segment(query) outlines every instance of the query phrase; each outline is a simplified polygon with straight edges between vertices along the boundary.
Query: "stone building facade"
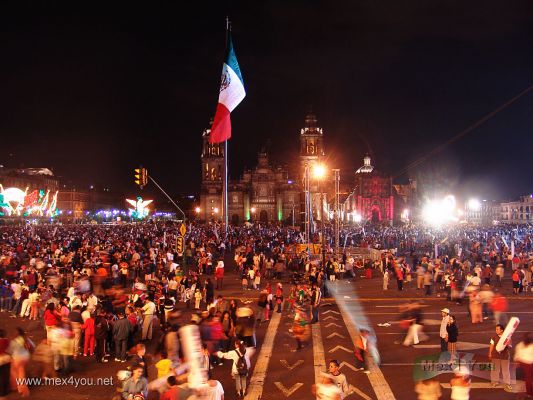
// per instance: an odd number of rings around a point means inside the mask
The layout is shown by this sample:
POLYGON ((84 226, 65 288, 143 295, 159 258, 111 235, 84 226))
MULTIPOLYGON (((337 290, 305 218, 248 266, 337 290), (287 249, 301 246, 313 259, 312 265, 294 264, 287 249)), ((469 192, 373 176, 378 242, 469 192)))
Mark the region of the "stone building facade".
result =
MULTIPOLYGON (((303 180, 306 168, 311 169, 324 158, 324 141, 323 130, 318 126, 316 115, 308 114, 305 119, 305 123, 300 132, 300 165, 293 170, 273 165, 270 161, 267 153, 264 149, 259 152, 257 166, 253 169, 246 169, 241 178, 236 180, 228 180, 228 218, 231 223, 237 224, 246 221, 261 221, 265 222, 282 221, 289 223, 298 223, 302 221, 303 201, 303 180)), ((210 129, 205 129, 202 135, 203 144, 201 157, 202 169, 202 182, 199 207, 202 220, 223 220, 223 196, 224 150, 223 144, 209 144, 210 129)), ((319 204, 317 182, 311 181, 310 191, 315 200, 312 204, 319 204)), ((320 213, 317 207, 314 212, 316 218, 320 219, 320 213)))

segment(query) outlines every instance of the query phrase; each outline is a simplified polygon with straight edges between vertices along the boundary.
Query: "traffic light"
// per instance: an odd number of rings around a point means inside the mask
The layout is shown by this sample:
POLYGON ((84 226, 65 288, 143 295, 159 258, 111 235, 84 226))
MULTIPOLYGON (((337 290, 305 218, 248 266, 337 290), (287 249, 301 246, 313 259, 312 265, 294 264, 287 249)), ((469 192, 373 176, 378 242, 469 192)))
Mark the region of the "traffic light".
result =
POLYGON ((148 175, 147 170, 148 169, 140 167, 142 168, 136 168, 134 171, 135 184, 136 184, 142 188, 147 185, 148 181, 148 175))

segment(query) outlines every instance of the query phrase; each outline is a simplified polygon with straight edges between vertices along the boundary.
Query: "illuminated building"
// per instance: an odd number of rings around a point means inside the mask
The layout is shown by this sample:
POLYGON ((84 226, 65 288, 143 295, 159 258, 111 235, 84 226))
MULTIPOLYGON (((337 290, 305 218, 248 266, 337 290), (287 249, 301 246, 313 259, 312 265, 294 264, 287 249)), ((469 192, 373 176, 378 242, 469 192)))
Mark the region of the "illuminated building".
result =
POLYGON ((394 194, 392 182, 392 177, 384 175, 378 172, 371 163, 371 159, 369 155, 365 155, 362 166, 355 171, 354 188, 345 201, 343 209, 344 220, 348 222, 377 223, 392 224, 395 217, 394 210, 394 194))
MULTIPOLYGON (((521 196, 519 200, 515 201, 502 202, 499 207, 501 219, 494 217, 494 220, 499 221, 503 223, 524 224, 529 224, 533 223, 533 195, 524 195, 526 196, 521 196)), ((493 215, 495 214, 493 210, 493 215)))
MULTIPOLYGON (((305 118, 304 127, 299 130, 299 160, 294 169, 290 169, 272 165, 267 152, 263 148, 258 155, 257 166, 253 169, 246 169, 241 178, 228 181, 228 218, 231 223, 236 224, 250 220, 267 222, 278 221, 292 222, 293 216, 295 223, 303 223, 305 216, 304 180, 308 171, 311 212, 313 222, 333 219, 334 215, 332 202, 334 198, 333 170, 336 166, 326 164, 324 132, 313 113, 309 113, 305 118), (315 172, 318 166, 324 167, 324 174, 319 178, 315 172)), ((413 181, 406 185, 393 185, 392 177, 380 173, 372 166, 370 156, 365 156, 362 167, 353 172, 341 171, 340 175, 344 177, 339 188, 340 205, 339 210, 340 219, 345 222, 354 222, 392 224, 393 220, 400 221, 402 211, 409 207, 416 194, 416 185, 413 181), (399 207, 395 210, 396 202, 399 207)), ((203 220, 223 220, 222 212, 223 208, 222 200, 224 163, 224 144, 209 144, 210 129, 205 129, 202 135, 203 147, 201 156, 202 170, 202 179, 200 200, 196 214, 203 220)))
MULTIPOLYGON (((305 166, 312 166, 321 160, 324 154, 323 145, 323 133, 322 128, 318 127, 316 117, 312 114, 308 114, 305 119, 305 124, 300 133, 300 170, 292 171, 280 166, 271 165, 267 151, 263 149, 259 152, 257 166, 253 169, 246 169, 240 179, 228 181, 228 218, 234 225, 251 219, 265 222, 270 221, 301 221, 300 211, 303 207, 301 196, 302 191, 301 180, 305 166), (255 211, 252 216, 251 209, 255 211)), ((224 157, 223 153, 224 149, 223 144, 212 144, 208 142, 210 128, 203 131, 202 170, 202 183, 199 209, 201 218, 207 220, 222 220, 222 213, 214 213, 215 209, 222 210, 222 186, 224 157)), ((315 213, 318 214, 318 202, 316 182, 313 182, 312 192, 315 197, 315 213)))

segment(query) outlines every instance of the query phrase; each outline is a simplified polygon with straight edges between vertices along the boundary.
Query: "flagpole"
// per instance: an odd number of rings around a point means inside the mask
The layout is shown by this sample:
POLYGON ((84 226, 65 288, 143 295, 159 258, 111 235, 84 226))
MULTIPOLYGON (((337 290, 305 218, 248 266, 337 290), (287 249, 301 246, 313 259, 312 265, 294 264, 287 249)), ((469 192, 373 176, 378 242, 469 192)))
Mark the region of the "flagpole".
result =
MULTIPOLYGON (((228 220, 229 222, 228 213, 228 139, 224 143, 224 169, 223 192, 223 203, 224 217, 225 233, 227 237, 228 231, 228 220)), ((230 23, 229 18, 230 17, 226 16, 226 45, 227 47, 229 33, 230 29, 230 23)))
POLYGON ((223 190, 224 214, 225 232, 227 236, 228 230, 228 154, 227 156, 228 148, 228 142, 227 139, 224 143, 224 171, 223 190))

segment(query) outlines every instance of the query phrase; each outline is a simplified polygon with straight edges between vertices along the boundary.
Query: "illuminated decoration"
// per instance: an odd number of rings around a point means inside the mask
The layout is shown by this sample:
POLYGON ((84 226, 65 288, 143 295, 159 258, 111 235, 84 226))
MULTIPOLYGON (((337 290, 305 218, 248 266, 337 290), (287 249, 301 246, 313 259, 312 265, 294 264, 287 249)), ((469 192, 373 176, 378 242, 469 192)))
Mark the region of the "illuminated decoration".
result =
POLYGON ((13 187, 5 189, 0 184, 1 195, 3 199, 0 203, 0 215, 15 216, 41 216, 53 217, 58 215, 57 206, 57 199, 58 193, 57 190, 50 200, 50 191, 39 190, 35 190, 28 194, 28 188, 24 191, 18 188, 13 187))
POLYGON ((428 201, 424 207, 422 212, 422 216, 426 223, 437 226, 445 224, 449 222, 455 221, 459 220, 457 219, 456 212, 457 214, 455 197, 453 195, 449 195, 444 198, 440 200, 434 200, 428 201))
POLYGON ((353 214, 353 221, 356 223, 360 223, 362 220, 362 216, 358 213, 354 211, 353 214))
POLYGON ((175 218, 176 214, 172 212, 157 212, 153 214, 153 217, 166 218, 175 218))
POLYGON ((50 191, 39 190, 35 190, 25 196, 24 203, 24 216, 42 216, 53 217, 57 215, 57 198, 58 194, 57 190, 50 200, 50 191))
POLYGON ((24 201, 27 191, 27 189, 24 191, 18 188, 13 187, 5 189, 0 184, 0 189, 4 199, 3 203, 6 206, 3 206, 4 212, 7 216, 15 215, 19 216, 23 210, 24 206, 24 201))
POLYGON ((401 214, 401 219, 403 222, 407 222, 409 221, 409 217, 410 213, 409 209, 404 209, 401 214))
POLYGON ((133 209, 129 209, 130 213, 130 216, 137 219, 142 219, 148 216, 149 212, 148 205, 154 201, 152 200, 143 200, 141 196, 138 196, 136 200, 126 199, 127 202, 134 207, 133 209))

